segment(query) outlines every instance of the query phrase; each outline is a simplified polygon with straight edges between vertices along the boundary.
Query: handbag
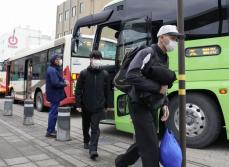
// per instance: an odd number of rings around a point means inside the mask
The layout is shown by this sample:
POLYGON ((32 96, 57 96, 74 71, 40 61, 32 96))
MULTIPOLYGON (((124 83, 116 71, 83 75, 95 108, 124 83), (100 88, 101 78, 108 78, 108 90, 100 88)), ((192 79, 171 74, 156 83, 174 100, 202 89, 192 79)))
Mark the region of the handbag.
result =
POLYGON ((165 167, 181 167, 182 163, 182 152, 180 146, 177 141, 172 131, 167 128, 164 135, 160 145, 160 163, 165 167))

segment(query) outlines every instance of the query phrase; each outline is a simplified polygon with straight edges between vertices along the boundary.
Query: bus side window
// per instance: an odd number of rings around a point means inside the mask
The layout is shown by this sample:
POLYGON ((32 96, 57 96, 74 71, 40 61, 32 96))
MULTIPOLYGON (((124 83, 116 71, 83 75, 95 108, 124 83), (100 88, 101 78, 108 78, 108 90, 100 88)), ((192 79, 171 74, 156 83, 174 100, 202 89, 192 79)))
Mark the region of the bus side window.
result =
POLYGON ((4 63, 2 63, 4 62, 0 63, 0 71, 4 71, 4 63))
MULTIPOLYGON (((207 5, 203 5, 203 6, 199 5, 201 10, 196 13, 192 13, 185 21, 185 28, 186 40, 202 39, 206 38, 217 37, 228 35, 229 31, 228 24, 228 5, 226 1, 227 0, 221 0, 220 4, 218 4, 218 1, 215 1, 203 0, 202 3, 206 2, 207 5)), ((189 11, 195 12, 195 10, 191 10, 189 11)))
POLYGON ((99 44, 99 48, 98 48, 100 52, 101 52, 104 59, 110 59, 114 60, 116 55, 117 41, 117 34, 118 30, 116 30, 117 28, 117 26, 111 26, 109 27, 104 27, 102 30, 100 39, 99 44))
POLYGON ((33 80, 44 80, 45 78, 46 67, 47 61, 47 51, 42 51, 44 52, 39 53, 34 56, 33 57, 33 69, 32 76, 33 80))
POLYGON ((115 41, 111 42, 110 41, 106 41, 106 39, 105 39, 101 41, 100 42, 99 49, 101 52, 103 56, 103 58, 107 59, 111 59, 113 60, 115 59, 116 51, 116 43, 115 41))
POLYGON ((50 63, 51 57, 54 53, 59 54, 61 56, 63 56, 64 51, 63 47, 64 49, 64 46, 59 46, 51 49, 49 49, 48 54, 48 63, 50 63))

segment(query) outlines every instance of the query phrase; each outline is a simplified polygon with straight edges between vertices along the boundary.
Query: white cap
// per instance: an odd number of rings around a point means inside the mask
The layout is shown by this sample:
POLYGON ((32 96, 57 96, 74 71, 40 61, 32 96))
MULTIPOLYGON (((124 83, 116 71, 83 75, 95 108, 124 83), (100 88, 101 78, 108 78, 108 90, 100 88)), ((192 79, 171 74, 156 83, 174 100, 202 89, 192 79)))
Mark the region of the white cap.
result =
POLYGON ((160 28, 158 33, 157 36, 158 37, 162 35, 166 35, 165 34, 178 37, 179 39, 179 37, 183 37, 185 35, 180 34, 178 31, 176 26, 174 25, 165 25, 160 28))

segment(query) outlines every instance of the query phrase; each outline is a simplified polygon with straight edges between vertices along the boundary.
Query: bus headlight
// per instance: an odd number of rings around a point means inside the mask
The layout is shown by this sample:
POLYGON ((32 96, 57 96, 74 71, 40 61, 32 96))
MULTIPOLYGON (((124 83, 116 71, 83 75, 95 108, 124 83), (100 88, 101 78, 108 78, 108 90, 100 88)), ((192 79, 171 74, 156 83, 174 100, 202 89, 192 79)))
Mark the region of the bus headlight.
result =
POLYGON ((127 95, 122 95, 118 97, 117 104, 117 115, 120 116, 124 116, 129 114, 128 108, 127 105, 128 107, 127 102, 128 102, 127 99, 127 95))
POLYGON ((76 80, 77 78, 77 74, 73 73, 72 76, 72 80, 76 80))
POLYGON ((74 80, 77 80, 79 78, 79 74, 77 73, 72 73, 71 77, 73 81, 74 80))

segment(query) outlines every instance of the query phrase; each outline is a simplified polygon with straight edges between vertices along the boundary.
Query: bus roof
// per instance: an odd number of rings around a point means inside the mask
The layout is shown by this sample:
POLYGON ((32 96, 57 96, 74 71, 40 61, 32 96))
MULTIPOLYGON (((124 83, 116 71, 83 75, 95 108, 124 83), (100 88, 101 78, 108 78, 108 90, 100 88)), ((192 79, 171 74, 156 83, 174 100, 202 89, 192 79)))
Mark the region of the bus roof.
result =
POLYGON ((58 46, 65 43, 66 40, 71 39, 71 35, 67 35, 67 36, 62 37, 58 39, 56 39, 50 42, 38 47, 34 49, 28 50, 24 52, 20 52, 16 53, 13 57, 9 58, 9 61, 15 60, 21 58, 37 53, 38 53, 44 50, 55 47, 56 46, 58 46))
POLYGON ((124 0, 114 0, 110 2, 103 7, 105 8, 109 6, 113 5, 122 1, 124 0))
MULTIPOLYGON (((103 11, 92 15, 86 16, 78 20, 75 24, 73 35, 74 38, 77 37, 80 27, 92 26, 97 25, 106 25, 110 23, 121 22, 128 20, 135 19, 149 19, 156 22, 154 23, 159 25, 166 24, 176 24, 177 19, 176 17, 177 9, 176 0, 118 0, 114 0, 106 5, 103 11)), ((185 27, 186 31, 200 27, 200 24, 206 24, 206 17, 210 18, 208 24, 214 23, 220 17, 217 12, 219 7, 218 1, 214 0, 202 1, 198 1, 184 0, 184 9, 185 25, 190 25, 185 27), (186 24, 190 22, 193 24, 186 24)), ((226 8, 225 2, 222 2, 222 10, 226 13, 226 8)), ((225 13, 222 17, 226 17, 225 13)))
MULTIPOLYGON (((69 35, 67 35, 63 37, 59 38, 45 44, 33 49, 25 50, 20 51, 16 53, 15 54, 13 57, 9 58, 9 61, 15 60, 24 57, 40 52, 44 50, 52 48, 65 43, 67 41, 65 40, 70 40, 72 36, 71 34, 69 35)), ((93 39, 94 36, 92 35, 83 35, 82 33, 82 37, 85 38, 93 39)))
MULTIPOLYGON (((11 61, 25 57, 33 54, 38 53, 45 50, 58 46, 62 44, 66 43, 66 41, 70 41, 72 37, 71 33, 70 35, 67 35, 63 37, 56 39, 50 42, 33 49, 21 51, 20 53, 20 51, 16 53, 15 54, 14 56, 8 59, 8 61, 11 61)), ((92 40, 94 39, 94 35, 88 35, 82 34, 81 37, 84 38, 92 39, 92 40)), ((114 43, 118 43, 114 40, 106 38, 102 38, 103 41, 111 42, 114 43)))

